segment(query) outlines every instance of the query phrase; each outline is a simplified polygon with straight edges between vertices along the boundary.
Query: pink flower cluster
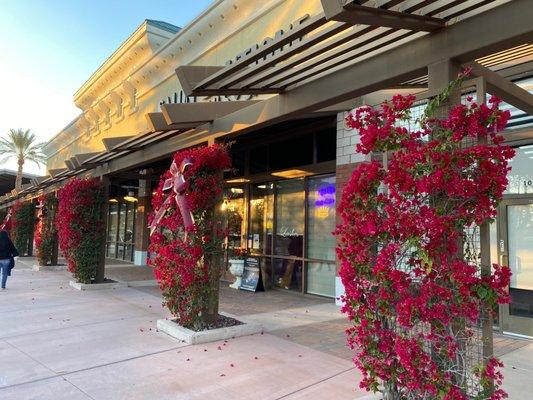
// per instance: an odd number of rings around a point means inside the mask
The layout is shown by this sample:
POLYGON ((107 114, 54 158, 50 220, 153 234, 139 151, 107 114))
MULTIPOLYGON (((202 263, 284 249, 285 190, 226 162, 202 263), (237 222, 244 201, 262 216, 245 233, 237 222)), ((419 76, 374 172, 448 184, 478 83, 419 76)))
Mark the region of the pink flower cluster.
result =
MULTIPOLYGON (((508 301, 507 289, 510 278, 509 267, 494 265, 492 275, 480 278, 478 265, 464 252, 468 228, 489 221, 493 216, 507 184, 508 161, 515 154, 512 149, 502 144, 503 138, 498 134, 505 126, 510 114, 499 110, 499 101, 493 97, 488 105, 471 103, 454 107, 445 120, 429 118, 420 121, 421 128, 413 132, 402 123, 409 119, 414 97, 396 96, 379 109, 361 107, 347 117, 347 124, 360 132, 360 143, 356 149, 364 154, 389 152, 387 165, 377 161, 361 163, 354 171, 344 191, 339 210, 342 221, 335 232, 339 241, 337 252, 341 265, 339 272, 346 290, 343 310, 354 323, 348 331, 350 346, 357 352, 354 361, 363 374, 362 387, 375 391, 384 384, 405 395, 446 399, 468 399, 464 388, 454 384, 457 379, 449 366, 456 361, 462 342, 457 333, 471 334, 470 326, 475 323, 483 310, 491 310, 495 304, 508 301), (467 140, 474 143, 470 146, 464 145, 467 140)), ((495 400, 502 398, 501 388, 491 380, 490 393, 484 398, 495 400)), ((494 362, 485 371, 492 377, 499 377, 491 368, 499 366, 494 362)))

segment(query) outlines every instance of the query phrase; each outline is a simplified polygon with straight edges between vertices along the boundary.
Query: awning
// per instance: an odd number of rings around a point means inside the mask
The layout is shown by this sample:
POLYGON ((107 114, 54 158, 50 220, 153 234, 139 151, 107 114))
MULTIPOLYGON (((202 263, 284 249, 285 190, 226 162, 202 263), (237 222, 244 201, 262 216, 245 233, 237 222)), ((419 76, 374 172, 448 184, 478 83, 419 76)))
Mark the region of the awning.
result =
MULTIPOLYGON (((177 75, 187 96, 235 95, 269 93, 280 93, 339 69, 385 52, 422 36, 434 34, 474 15, 499 6, 499 1, 411 0, 369 1, 321 0, 325 12, 306 19, 297 27, 287 32, 276 40, 269 40, 268 44, 247 49, 243 58, 225 67, 185 66, 177 68, 177 75)), ((400 63, 404 61, 391 59, 389 63, 400 63)))

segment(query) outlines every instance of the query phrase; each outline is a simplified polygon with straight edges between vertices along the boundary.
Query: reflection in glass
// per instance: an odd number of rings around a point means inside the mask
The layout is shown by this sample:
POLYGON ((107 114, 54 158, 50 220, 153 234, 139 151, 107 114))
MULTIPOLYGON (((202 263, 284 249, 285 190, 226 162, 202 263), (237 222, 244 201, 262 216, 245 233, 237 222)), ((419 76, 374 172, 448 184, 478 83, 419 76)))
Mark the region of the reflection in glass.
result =
MULTIPOLYGON (((335 180, 335 176, 309 178, 308 185, 307 258, 319 260, 335 260, 335 239, 332 233, 335 228, 335 203, 336 199, 335 180)), ((307 292, 327 296, 335 296, 335 279, 336 269, 335 264, 316 262, 309 262, 307 265, 307 292)))
POLYGON ((508 229, 509 264, 512 273, 510 286, 511 302, 509 309, 511 315, 515 315, 533 317, 533 204, 526 205, 511 205, 507 207, 508 229))
POLYGON ((286 259, 276 259, 276 257, 273 261, 274 277, 275 284, 279 287, 286 289, 297 291, 302 291, 302 260, 286 259))
POLYGON ((257 255, 260 254, 271 254, 273 223, 273 206, 274 202, 273 193, 273 183, 255 185, 252 187, 250 203, 250 222, 248 238, 248 248, 251 254, 257 255))
POLYGON ((512 194, 522 194, 533 193, 533 145, 528 145, 515 148, 516 153, 512 160, 509 163, 510 167, 512 168, 508 175, 508 185, 505 193, 512 194))
POLYGON ((314 262, 309 262, 307 265, 307 292, 313 294, 331 297, 335 297, 335 284, 336 266, 334 263, 314 262))
POLYGON ((278 182, 276 185, 277 189, 276 204, 276 229, 275 254, 288 256, 303 257, 304 220, 304 203, 305 199, 304 182, 302 179, 296 179, 278 182))
POLYGON ((111 242, 115 242, 116 240, 117 231, 118 227, 118 203, 110 203, 109 206, 108 232, 108 241, 111 242))
POLYGON ((244 233, 245 211, 245 197, 244 188, 241 186, 232 186, 225 189, 223 202, 221 209, 225 217, 228 231, 227 242, 227 248, 231 249, 244 247, 243 238, 244 233))

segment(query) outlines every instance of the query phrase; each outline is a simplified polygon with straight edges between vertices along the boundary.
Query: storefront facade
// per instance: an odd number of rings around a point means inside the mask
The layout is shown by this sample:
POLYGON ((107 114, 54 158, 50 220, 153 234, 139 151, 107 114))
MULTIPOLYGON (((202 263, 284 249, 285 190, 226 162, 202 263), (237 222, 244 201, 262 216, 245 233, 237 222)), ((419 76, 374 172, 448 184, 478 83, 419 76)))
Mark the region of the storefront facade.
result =
MULTIPOLYGON (((440 89, 456 75, 443 73, 438 80, 434 78, 442 60, 436 54, 417 55, 433 47, 408 48, 402 57, 385 58, 392 46, 409 46, 409 41, 425 40, 421 35, 408 38, 402 29, 389 33, 381 27, 375 31, 359 26, 348 32, 320 17, 326 0, 268 0, 263 2, 218 0, 183 29, 160 21, 145 21, 76 93, 73 99, 82 113, 45 146, 50 174, 61 174, 73 156, 81 164, 80 175, 101 176, 110 181, 106 257, 146 265, 149 240, 147 222, 151 195, 162 173, 168 169, 173 152, 183 148, 214 143, 232 143, 231 152, 235 171, 227 174, 224 200, 220 207, 227 220, 229 231, 225 259, 243 251, 260 259, 264 286, 334 298, 344 292, 337 273, 334 231, 337 217, 336 208, 343 188, 355 167, 368 159, 356 153, 357 132, 347 129, 344 122, 348 111, 361 104, 376 105, 396 93, 422 94, 440 89), (248 102, 247 108, 214 115, 182 130, 180 122, 171 121, 170 106, 248 102), (213 79, 191 91, 176 69, 185 66, 199 69, 195 84, 213 75, 213 79), (121 145, 146 132, 158 133, 136 145, 121 145), (244 69, 239 71, 240 63, 277 44, 244 69), (354 71, 348 71, 335 57, 352 57, 354 71), (419 62, 411 71, 389 72, 419 62), (324 36, 324 49, 312 47, 324 36), (104 154, 105 162, 93 161, 95 155, 104 154), (250 91, 245 82, 260 82, 250 91), (301 75, 283 69, 288 65, 301 75), (339 39, 339 50, 330 43, 339 39), (271 63, 271 69, 262 69, 265 63, 271 63), (299 51, 304 55, 298 64, 299 51)), ((517 150, 508 190, 490 234, 491 260, 510 264, 514 276, 510 289, 513 302, 499 311, 498 329, 533 337, 533 133, 531 115, 515 110, 506 139, 517 150)), ((476 39, 503 42, 502 35, 508 35, 509 47, 472 44, 465 41, 460 52, 471 48, 472 57, 459 54, 450 58, 479 61, 531 92, 533 50, 519 42, 524 37, 512 32, 521 26, 518 22, 492 40, 495 29, 476 39)), ((439 7, 414 1, 411 8, 460 23, 492 9, 479 0, 464 8, 445 1, 439 7)), ((453 33, 438 44, 444 50, 453 33)), ((398 12, 406 9, 397 2, 391 2, 398 12)))

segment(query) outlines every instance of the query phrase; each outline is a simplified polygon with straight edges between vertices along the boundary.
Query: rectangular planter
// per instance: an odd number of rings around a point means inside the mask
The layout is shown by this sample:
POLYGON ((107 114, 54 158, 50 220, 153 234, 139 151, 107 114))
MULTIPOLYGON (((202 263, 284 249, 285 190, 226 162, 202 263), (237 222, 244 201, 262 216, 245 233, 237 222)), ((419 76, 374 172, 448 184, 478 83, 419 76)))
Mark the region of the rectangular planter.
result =
POLYGON ((90 284, 86 284, 70 280, 69 285, 77 290, 98 290, 113 289, 127 287, 127 284, 123 282, 110 282, 90 284))
POLYGON ((66 265, 53 265, 55 266, 48 265, 44 266, 38 265, 33 265, 32 268, 33 271, 65 271, 68 269, 66 265))
MULTIPOLYGON (((157 329, 165 333, 174 338, 189 344, 198 344, 223 340, 237 337, 250 335, 262 332, 263 328, 260 324, 252 323, 243 323, 239 325, 197 332, 183 327, 177 324, 175 319, 161 319, 157 321, 157 329)), ((236 316, 221 312, 220 314, 231 318, 238 319, 236 316)))

